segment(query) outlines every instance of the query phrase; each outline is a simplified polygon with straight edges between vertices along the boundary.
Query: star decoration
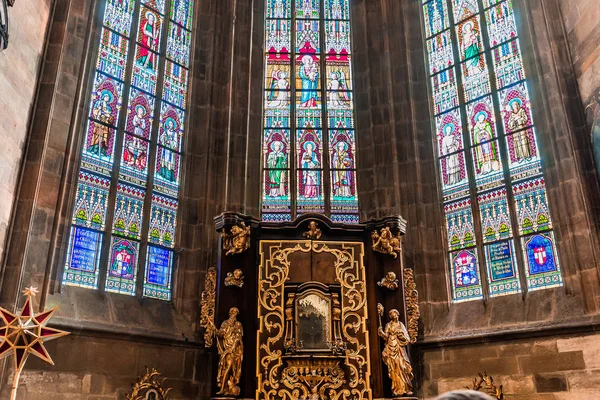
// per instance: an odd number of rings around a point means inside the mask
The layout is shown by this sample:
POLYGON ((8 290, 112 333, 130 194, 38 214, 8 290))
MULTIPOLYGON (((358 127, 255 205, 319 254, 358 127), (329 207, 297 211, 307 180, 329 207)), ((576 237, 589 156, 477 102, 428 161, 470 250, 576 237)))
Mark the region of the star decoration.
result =
POLYGON ((63 331, 45 326, 59 307, 35 315, 33 311, 32 297, 39 291, 35 287, 31 287, 24 290, 23 293, 27 298, 23 307, 19 315, 16 315, 0 307, 0 317, 5 325, 0 328, 0 360, 13 354, 15 376, 19 375, 29 356, 31 354, 53 365, 55 365, 43 343, 69 334, 69 332, 63 331))

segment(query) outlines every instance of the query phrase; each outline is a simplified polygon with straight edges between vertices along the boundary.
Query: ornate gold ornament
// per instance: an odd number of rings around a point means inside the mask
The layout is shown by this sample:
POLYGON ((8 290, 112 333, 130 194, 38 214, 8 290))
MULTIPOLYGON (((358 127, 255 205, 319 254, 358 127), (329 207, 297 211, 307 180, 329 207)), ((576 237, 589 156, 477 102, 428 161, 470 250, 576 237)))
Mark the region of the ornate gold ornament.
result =
POLYGON ((416 289, 416 284, 414 278, 414 271, 410 268, 404 268, 404 288, 406 308, 407 322, 408 326, 407 327, 410 337, 410 343, 412 344, 416 343, 418 336, 418 323, 420 316, 420 312, 418 300, 418 292, 416 289))
POLYGON ((240 222, 239 225, 234 225, 231 229, 229 233, 223 233, 223 249, 226 250, 226 255, 238 254, 242 253, 248 249, 250 245, 251 228, 246 226, 244 222, 240 222))
POLYGON ((16 400, 20 375, 29 356, 33 355, 53 365, 54 363, 45 346, 45 342, 70 334, 69 332, 47 327, 46 325, 59 307, 45 311, 40 314, 35 315, 33 310, 32 297, 38 293, 37 287, 29 287, 22 292, 27 298, 18 316, 0 307, 0 316, 4 326, 0 327, 0 360, 13 354, 13 366, 14 370, 13 385, 11 393, 11 400, 16 400))
POLYGON ((224 282, 226 286, 230 287, 231 286, 236 286, 240 288, 243 286, 244 282, 244 278, 243 273, 240 269, 237 269, 232 272, 228 272, 224 282))
POLYGON ((235 306, 229 310, 229 319, 223 322, 219 330, 214 324, 208 328, 210 333, 217 338, 217 345, 219 356, 219 360, 217 378, 217 383, 219 390, 218 395, 238 396, 240 393, 240 389, 238 385, 241 377, 243 354, 243 327, 241 322, 237 321, 237 315, 239 315, 239 311, 235 306))
POLYGON ((319 399, 332 398, 330 393, 335 393, 346 382, 344 370, 341 368, 339 360, 331 359, 322 359, 301 358, 297 359, 291 359, 286 361, 287 366, 283 370, 281 379, 281 383, 295 395, 292 399, 321 400, 319 399))
POLYGON ((322 235, 322 231, 319 228, 317 222, 313 221, 309 221, 309 230, 303 234, 304 237, 312 240, 316 240, 320 239, 322 235))
POLYGON ((487 394, 499 400, 504 400, 503 389, 503 385, 496 386, 494 382, 493 377, 488 375, 487 372, 482 373, 479 373, 477 378, 473 378, 473 383, 472 387, 467 386, 466 388, 472 390, 479 391, 487 394))
POLYGON ((365 400, 371 398, 368 330, 366 323, 367 318, 366 297, 366 276, 363 260, 363 243, 348 243, 297 241, 261 241, 261 258, 264 260, 259 267, 259 295, 258 300, 259 336, 260 344, 257 349, 257 370, 258 386, 256 396, 257 400, 290 400, 327 398, 333 400, 365 400), (315 383, 308 383, 299 378, 300 370, 291 367, 290 361, 303 356, 285 356, 282 351, 284 347, 288 312, 294 300, 284 296, 285 284, 288 278, 291 263, 289 259, 290 255, 297 252, 308 253, 328 253, 335 257, 334 266, 336 273, 336 279, 341 288, 341 304, 337 307, 341 311, 336 313, 336 300, 333 298, 333 316, 335 333, 335 320, 339 317, 339 324, 345 348, 342 354, 333 357, 340 362, 340 368, 346 371, 343 380, 347 382, 338 387, 334 384, 326 388, 326 396, 322 397, 319 393, 326 381, 321 382, 315 391, 315 383), (283 372, 285 362, 289 368, 286 373, 289 378, 284 378, 283 372))
POLYGON ((164 383, 167 379, 159 379, 160 374, 156 369, 152 368, 153 369, 146 368, 146 372, 133 386, 131 395, 126 395, 127 400, 143 400, 147 399, 166 400, 168 394, 173 388, 165 388, 164 383))
POLYGON ((377 285, 393 291, 397 290, 399 286, 399 280, 398 280, 396 275, 394 272, 390 271, 391 272, 387 272, 384 278, 377 282, 377 285))
POLYGON ((372 249, 377 252, 384 254, 392 255, 395 258, 397 258, 401 251, 400 242, 400 237, 392 234, 389 227, 384 227, 379 234, 376 230, 372 232, 372 249))
POLYGON ((382 327, 382 317, 385 309, 379 303, 377 307, 379 318, 379 325, 378 334, 385 342, 384 350, 382 352, 382 358, 388 369, 388 374, 392 382, 392 393, 395 395, 412 394, 412 381, 414 377, 413 371, 406 348, 410 342, 410 338, 405 326, 399 319, 399 312, 395 309, 390 310, 389 317, 391 321, 387 323, 385 329, 382 327))
POLYGON ((216 279, 217 273, 216 268, 212 267, 208 269, 205 279, 205 286, 201 296, 201 313, 200 326, 205 329, 204 338, 206 347, 211 347, 213 343, 213 335, 210 328, 214 326, 215 303, 216 289, 216 279))

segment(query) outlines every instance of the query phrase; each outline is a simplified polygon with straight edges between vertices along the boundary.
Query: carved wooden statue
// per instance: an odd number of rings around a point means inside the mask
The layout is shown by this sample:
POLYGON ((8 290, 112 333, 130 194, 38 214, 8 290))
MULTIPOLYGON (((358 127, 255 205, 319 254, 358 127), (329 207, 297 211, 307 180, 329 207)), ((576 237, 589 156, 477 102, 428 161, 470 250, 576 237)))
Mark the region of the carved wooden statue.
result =
POLYGON ((410 341, 410 337, 404 324, 399 321, 399 313, 396 309, 392 309, 389 313, 390 322, 387 323, 385 329, 381 325, 381 316, 383 313, 383 306, 378 305, 378 309, 380 316, 380 326, 378 332, 379 336, 383 338, 385 342, 385 346, 382 355, 383 360, 388 368, 388 374, 392 382, 392 391, 394 395, 412 394, 412 381, 414 377, 412 368, 406 348, 410 341))
POLYGON ((236 396, 240 394, 240 388, 237 386, 240 380, 244 348, 243 347, 243 328, 241 322, 237 321, 237 316, 240 312, 235 306, 229 310, 229 319, 223 322, 219 330, 212 324, 212 332, 217 338, 218 353, 220 358, 218 367, 217 384, 220 390, 217 394, 222 395, 229 395, 236 396))

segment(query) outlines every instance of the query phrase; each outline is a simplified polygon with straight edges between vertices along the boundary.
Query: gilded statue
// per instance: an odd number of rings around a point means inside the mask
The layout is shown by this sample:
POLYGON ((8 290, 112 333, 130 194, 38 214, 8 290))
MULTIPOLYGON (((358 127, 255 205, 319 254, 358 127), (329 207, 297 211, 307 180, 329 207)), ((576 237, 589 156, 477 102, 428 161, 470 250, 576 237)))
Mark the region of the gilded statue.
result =
POLYGON ((401 251, 400 243, 400 239, 393 235, 389 227, 384 227, 380 233, 374 230, 371 237, 373 242, 372 247, 373 250, 380 253, 391 255, 395 258, 397 258, 401 251))
POLYGON ((390 322, 386 323, 385 330, 382 325, 381 320, 384 310, 382 305, 378 303, 379 324, 378 335, 386 342, 382 354, 383 362, 388 366, 388 374, 392 382, 392 391, 394 395, 412 394, 412 381, 414 377, 412 367, 406 349, 410 341, 410 337, 404 324, 399 319, 399 313, 396 309, 392 309, 389 313, 390 322))
POLYGON ((250 226, 247 227, 243 221, 239 225, 235 225, 231 228, 230 233, 223 233, 223 249, 226 250, 226 255, 238 254, 243 252, 247 250, 250 246, 250 226))
POLYGON ((229 310, 229 318, 223 322, 219 330, 213 324, 211 330, 212 334, 217 337, 217 344, 219 356, 219 360, 217 378, 217 383, 219 390, 218 395, 238 396, 240 393, 240 389, 238 385, 241 376, 243 355, 243 328, 241 322, 237 321, 239 311, 235 306, 229 310))
POLYGON ((237 269, 232 272, 228 272, 226 277, 224 281, 225 285, 226 286, 230 287, 231 286, 236 286, 240 288, 243 286, 244 282, 244 278, 243 273, 240 269, 237 269))
POLYGON ((314 221, 310 221, 309 225, 309 229, 308 231, 304 233, 304 237, 308 238, 309 239, 316 240, 320 239, 322 235, 322 231, 319 229, 318 224, 314 221))
POLYGON ((385 277, 380 280, 382 281, 377 282, 377 285, 393 291, 398 289, 399 285, 399 279, 398 281, 396 274, 391 271, 386 273, 385 277))

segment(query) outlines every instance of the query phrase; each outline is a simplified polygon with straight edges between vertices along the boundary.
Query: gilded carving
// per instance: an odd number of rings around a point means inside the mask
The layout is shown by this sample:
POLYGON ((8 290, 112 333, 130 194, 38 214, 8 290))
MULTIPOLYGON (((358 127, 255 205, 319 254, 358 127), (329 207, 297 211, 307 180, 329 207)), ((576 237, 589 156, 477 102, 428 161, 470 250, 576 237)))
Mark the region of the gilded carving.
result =
POLYGON ((327 398, 337 391, 346 382, 344 370, 341 368, 339 360, 331 359, 320 359, 300 358, 298 359, 291 359, 286 362, 287 366, 283 369, 281 379, 282 384, 288 389, 292 391, 293 399, 319 400, 327 398))
POLYGON ((165 379, 159 379, 160 373, 154 368, 150 369, 146 368, 146 372, 133 386, 131 395, 126 395, 126 400, 142 400, 147 399, 166 400, 168 393, 173 389, 164 387, 165 379))
POLYGON ((205 279, 205 286, 201 296, 201 313, 200 326, 205 329, 204 339, 206 347, 211 347, 213 343, 213 336, 210 329, 214 324, 215 303, 216 289, 216 277, 217 273, 216 268, 212 267, 208 269, 205 279))
POLYGON ((391 255, 395 258, 397 258, 401 251, 400 242, 399 236, 394 236, 391 231, 389 227, 384 227, 386 228, 381 229, 380 233, 373 231, 371 236, 372 238, 372 249, 377 252, 384 254, 391 255))
POLYGON ((396 275, 394 272, 390 271, 391 272, 387 272, 384 278, 377 282, 377 285, 393 291, 397 290, 399 286, 399 280, 398 280, 396 275))
MULTIPOLYGON (((257 350, 258 372, 258 385, 256 398, 260 400, 287 400, 328 398, 334 400, 342 400, 347 399, 362 400, 371 398, 368 332, 367 323, 365 270, 363 262, 362 243, 345 243, 300 241, 292 242, 264 241, 261 244, 261 253, 267 248, 267 252, 261 254, 262 260, 259 271, 259 295, 258 299, 259 319, 259 339, 261 344, 257 350), (316 390, 307 383, 299 380, 292 388, 285 384, 282 378, 282 372, 291 357, 282 358, 285 338, 286 310, 286 300, 284 296, 285 283, 288 278, 290 263, 289 256, 297 252, 329 253, 335 257, 334 265, 337 281, 341 287, 340 328, 345 350, 339 356, 340 366, 345 372, 345 383, 338 388, 331 387, 327 389, 325 397, 319 397, 322 386, 316 390)), ((334 298, 333 305, 334 327, 336 317, 334 298)))
POLYGON ((388 375, 392 382, 392 393, 395 395, 412 394, 412 381, 414 377, 413 371, 406 348, 410 342, 410 338, 405 326, 399 319, 399 313, 396 309, 392 309, 389 313, 390 322, 387 323, 385 329, 383 328, 381 318, 384 312, 383 306, 378 303, 379 325, 378 334, 385 342, 384 350, 382 352, 382 358, 388 369, 388 375))
POLYGON ((239 310, 234 307, 229 310, 229 319, 223 322, 219 330, 214 324, 209 328, 210 333, 217 338, 217 345, 219 356, 219 360, 217 376, 217 384, 219 389, 217 395, 239 396, 240 390, 238 384, 241 378, 243 354, 243 328, 241 322, 237 321, 239 310))
POLYGON ((243 287, 244 282, 244 278, 243 273, 240 269, 237 269, 232 272, 228 272, 224 282, 226 286, 230 287, 231 286, 236 286, 240 288, 243 287))
POLYGON ((223 249, 226 250, 226 255, 238 254, 242 253, 247 250, 250 246, 250 238, 251 234, 249 225, 248 228, 243 221, 238 225, 234 225, 231 229, 229 233, 223 233, 223 249))
POLYGON ((407 322, 408 326, 407 327, 410 337, 410 343, 412 344, 416 343, 418 336, 418 323, 420 316, 420 311, 418 301, 418 292, 416 289, 416 284, 414 278, 414 274, 413 270, 409 268, 404 268, 404 286, 406 309, 407 322))
POLYGON ((498 386, 494 383, 493 377, 488 375, 487 372, 479 373, 477 377, 473 379, 473 383, 472 387, 465 387, 468 389, 483 392, 499 400, 503 400, 504 398, 502 385, 498 386))
POLYGON ((308 231, 304 233, 304 237, 313 240, 317 240, 321 238, 322 234, 322 233, 318 226, 317 222, 313 221, 310 221, 309 225, 309 229, 308 231))

